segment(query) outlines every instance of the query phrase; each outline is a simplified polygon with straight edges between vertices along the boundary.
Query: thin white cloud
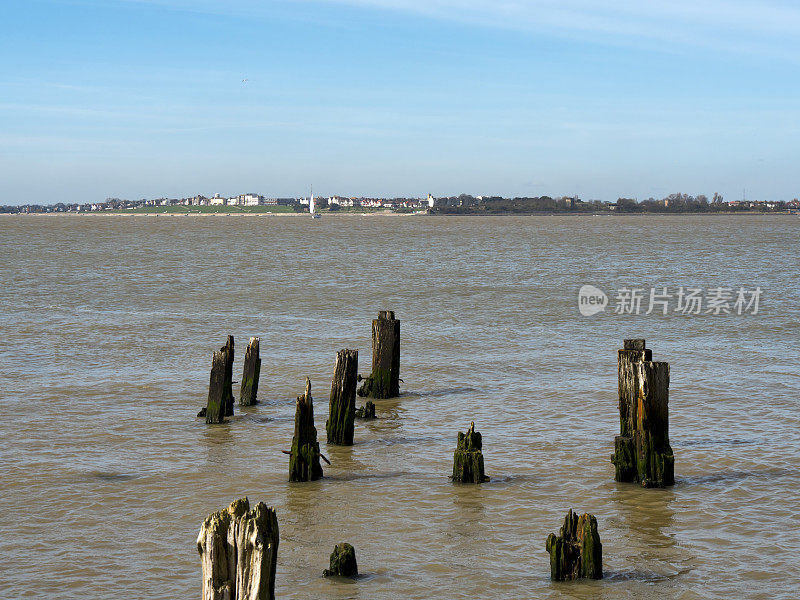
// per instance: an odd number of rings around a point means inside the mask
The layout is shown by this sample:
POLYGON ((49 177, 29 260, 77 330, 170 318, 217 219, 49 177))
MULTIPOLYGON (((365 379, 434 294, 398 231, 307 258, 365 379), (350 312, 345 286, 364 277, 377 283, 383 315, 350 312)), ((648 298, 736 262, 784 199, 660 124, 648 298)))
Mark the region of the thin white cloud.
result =
POLYGON ((176 10, 268 18, 279 8, 302 7, 311 18, 315 6, 348 6, 372 10, 400 12, 431 19, 459 22, 479 27, 504 28, 616 45, 634 45, 651 44, 666 51, 671 44, 745 54, 754 53, 795 60, 800 46, 800 4, 783 0, 672 0, 668 1, 622 0, 599 2, 595 0, 276 0, 269 2, 249 0, 93 0, 103 4, 142 4, 176 10))

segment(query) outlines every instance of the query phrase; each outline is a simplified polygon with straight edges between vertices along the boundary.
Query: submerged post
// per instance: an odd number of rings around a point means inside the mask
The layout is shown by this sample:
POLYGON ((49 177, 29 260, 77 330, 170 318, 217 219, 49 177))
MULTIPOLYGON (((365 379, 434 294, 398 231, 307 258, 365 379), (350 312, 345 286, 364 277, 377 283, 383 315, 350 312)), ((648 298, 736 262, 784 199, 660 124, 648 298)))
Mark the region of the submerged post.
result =
POLYGON ((454 453, 453 473, 451 478, 454 482, 467 483, 482 483, 489 480, 484 471, 484 461, 482 453, 482 437, 480 433, 475 431, 473 421, 466 433, 458 432, 457 447, 454 453))
POLYGON ((335 546, 330 558, 330 567, 322 572, 325 577, 331 576, 354 577, 358 577, 358 569, 354 547, 348 543, 340 543, 335 546))
POLYGON ((358 350, 343 349, 337 353, 336 365, 331 386, 329 410, 329 417, 326 423, 327 439, 328 444, 345 445, 352 445, 354 433, 355 402, 357 383, 358 359, 358 350))
POLYGON ((355 412, 355 417, 366 420, 376 419, 376 409, 375 404, 371 400, 367 400, 363 406, 356 409, 355 412))
POLYGON ((618 351, 618 381, 620 424, 620 435, 615 437, 615 450, 611 461, 615 466, 615 480, 622 482, 639 482, 645 487, 664 487, 674 484, 674 458, 668 435, 668 395, 670 371, 669 362, 652 362, 652 351, 645 348, 645 339, 624 340, 623 349, 618 351))
POLYGON ((240 406, 248 406, 256 404, 261 362, 260 357, 260 337, 251 337, 246 350, 244 360, 244 366, 241 383, 239 402, 240 406))
POLYGON ((290 455, 289 481, 309 481, 316 480, 322 477, 323 473, 320 463, 320 452, 317 437, 317 431, 314 425, 313 402, 310 391, 310 379, 306 377, 306 393, 297 397, 296 405, 295 428, 290 455))
POLYGON ((560 530, 558 537, 551 533, 546 540, 546 550, 550 555, 551 579, 555 581, 574 580, 580 578, 602 579, 602 546, 597 529, 597 522, 595 516, 587 513, 578 516, 570 509, 560 530))
POLYGON ((372 370, 370 375, 364 379, 364 383, 358 391, 359 396, 370 396, 377 399, 391 398, 399 395, 400 333, 400 321, 394 318, 394 311, 380 311, 378 319, 372 321, 372 370))
POLYGON ((211 514, 203 523, 197 540, 197 550, 201 557, 203 576, 202 600, 274 600, 274 592, 279 534, 277 518, 274 510, 261 502, 251 511, 247 497, 232 503, 229 507, 211 514))

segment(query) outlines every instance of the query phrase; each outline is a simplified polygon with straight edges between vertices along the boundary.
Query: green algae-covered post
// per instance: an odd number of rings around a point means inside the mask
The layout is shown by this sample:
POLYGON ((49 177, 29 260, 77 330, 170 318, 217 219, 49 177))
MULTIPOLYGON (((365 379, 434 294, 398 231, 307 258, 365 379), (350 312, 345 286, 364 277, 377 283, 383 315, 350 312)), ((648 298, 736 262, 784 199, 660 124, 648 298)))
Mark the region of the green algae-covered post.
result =
POLYGON ((232 391, 232 378, 234 358, 234 337, 228 334, 226 344, 221 350, 225 358, 225 378, 223 391, 225 412, 225 416, 233 416, 234 412, 234 399, 232 391))
POLYGON ((358 574, 358 569, 354 547, 348 543, 340 543, 335 546, 330 558, 330 564, 329 569, 324 570, 323 574, 326 578, 327 576, 356 577, 358 574))
POLYGON ((239 402, 240 406, 250 406, 257 403, 257 395, 261 364, 260 355, 260 337, 251 337, 246 350, 244 360, 244 366, 241 383, 239 402))
POLYGON ((326 423, 327 439, 328 444, 353 445, 356 389, 357 385, 358 359, 358 350, 344 349, 338 352, 331 387, 329 409, 329 417, 326 423))
POLYGON ((201 559, 203 575, 202 600, 274 600, 274 593, 279 533, 277 518, 274 509, 261 503, 251 510, 247 497, 232 503, 229 507, 211 514, 203 523, 197 539, 197 549, 201 559))
POLYGON ((454 454, 454 459, 452 479, 454 482, 467 483, 482 483, 489 480, 484 471, 484 461, 482 453, 482 437, 480 433, 475 431, 473 421, 466 433, 458 432, 457 447, 454 454))
POLYGON ((320 463, 320 452, 317 437, 317 431, 314 425, 313 402, 310 391, 310 380, 306 377, 306 393, 297 397, 296 405, 295 428, 290 455, 289 481, 310 481, 319 479, 324 475, 320 463))
POLYGON ((380 311, 378 319, 372 321, 372 370, 370 375, 364 379, 364 383, 358 391, 359 396, 368 396, 378 399, 392 398, 399 395, 400 336, 400 321, 394 318, 394 311, 380 311))
POLYGON ((223 349, 213 353, 212 364, 207 405, 205 412, 201 411, 200 415, 205 415, 207 424, 218 424, 224 422, 225 412, 225 381, 226 359, 223 349))
POLYGON ((371 400, 367 400, 363 406, 356 409, 355 413, 355 417, 366 420, 376 419, 376 409, 375 404, 371 400))
POLYGON ((558 537, 551 533, 546 540, 546 550, 550 555, 551 579, 555 581, 575 580, 579 578, 602 579, 602 546, 597 529, 597 521, 594 515, 586 513, 578 516, 570 509, 560 530, 558 537))
POLYGON ((611 460, 615 467, 615 480, 622 482, 639 482, 645 487, 664 487, 674 484, 674 456, 669 442, 668 427, 668 396, 670 369, 668 362, 652 362, 652 351, 645 348, 645 339, 624 340, 623 349, 618 351, 618 381, 620 424, 620 435, 615 437, 615 450, 611 460))

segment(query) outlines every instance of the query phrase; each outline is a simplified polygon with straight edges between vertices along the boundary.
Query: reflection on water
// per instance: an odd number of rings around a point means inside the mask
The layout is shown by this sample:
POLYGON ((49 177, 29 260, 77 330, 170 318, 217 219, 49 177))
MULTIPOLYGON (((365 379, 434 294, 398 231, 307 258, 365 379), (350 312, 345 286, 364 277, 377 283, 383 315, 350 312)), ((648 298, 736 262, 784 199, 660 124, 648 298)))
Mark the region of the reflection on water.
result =
POLYGON ((288 598, 676 598, 795 598, 800 543, 795 519, 800 505, 800 379, 797 375, 798 265, 789 252, 798 245, 797 221, 779 217, 702 217, 330 218, 318 222, 288 217, 158 219, 96 216, 0 218, 0 343, 3 474, 0 503, 2 582, 17 598, 138 598, 145 580, 151 597, 170 599, 200 596, 200 567, 194 543, 204 516, 243 496, 275 506, 280 524, 277 595, 288 598), (616 350, 625 337, 645 337, 657 358, 671 362, 670 423, 677 484, 668 491, 614 483, 610 457, 619 423, 616 408, 616 350), (353 448, 325 445, 328 388, 337 349, 360 348, 362 372, 369 363, 371 321, 382 308, 394 310, 402 322, 401 397, 376 402, 377 420, 357 421, 353 448), (758 316, 578 314, 577 291, 585 283, 608 291, 633 286, 762 287, 764 302, 758 316), (240 410, 226 425, 209 427, 194 415, 206 403, 210 357, 230 333, 239 341, 233 377, 240 379, 244 341, 255 334, 263 340, 259 406, 240 410), (551 583, 545 538, 560 526, 568 508, 597 515, 608 577, 600 582, 551 583), (316 423, 322 451, 332 462, 321 481, 294 485, 287 482, 295 402, 307 375, 314 381, 316 423), (457 436, 472 420, 482 433, 488 484, 463 486, 449 482, 457 436), (363 577, 354 583, 321 577, 336 542, 353 543, 363 577))

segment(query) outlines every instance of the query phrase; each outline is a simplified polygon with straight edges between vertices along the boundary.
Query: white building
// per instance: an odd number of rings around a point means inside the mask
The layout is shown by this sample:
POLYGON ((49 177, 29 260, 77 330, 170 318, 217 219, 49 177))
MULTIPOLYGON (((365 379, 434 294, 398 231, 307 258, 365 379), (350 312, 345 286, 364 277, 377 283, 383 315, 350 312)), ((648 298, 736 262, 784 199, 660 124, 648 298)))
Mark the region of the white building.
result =
POLYGON ((239 205, 244 206, 256 206, 260 204, 261 197, 258 194, 249 193, 238 196, 239 205))
POLYGON ((433 208, 435 204, 435 198, 429 193, 427 197, 427 201, 428 205, 429 208, 433 208))

